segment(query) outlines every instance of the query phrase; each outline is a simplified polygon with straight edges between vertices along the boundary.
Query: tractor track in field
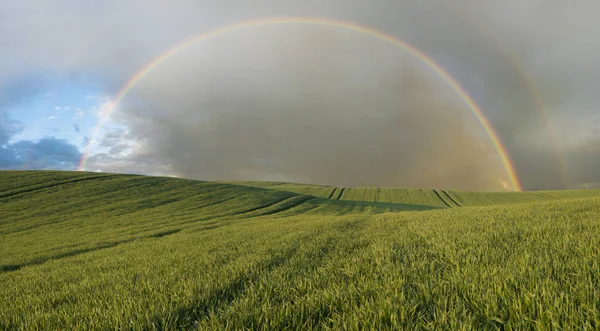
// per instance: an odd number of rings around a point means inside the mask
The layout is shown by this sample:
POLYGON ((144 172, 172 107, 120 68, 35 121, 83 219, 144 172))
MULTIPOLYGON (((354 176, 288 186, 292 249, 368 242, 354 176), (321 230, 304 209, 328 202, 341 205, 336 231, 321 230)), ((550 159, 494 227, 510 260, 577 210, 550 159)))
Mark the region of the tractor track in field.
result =
POLYGON ((298 206, 305 202, 317 198, 309 195, 292 195, 294 196, 287 197, 268 204, 263 205, 238 213, 228 215, 228 217, 235 216, 241 216, 246 215, 250 213, 263 210, 281 204, 281 205, 274 208, 274 209, 261 212, 257 215, 251 215, 248 217, 256 217, 260 216, 271 215, 285 211, 298 206))
POLYGON ((45 257, 41 257, 27 262, 16 264, 10 264, 0 265, 0 273, 10 272, 19 270, 25 267, 39 265, 51 260, 57 260, 82 254, 110 248, 123 244, 125 244, 140 240, 165 237, 179 232, 183 229, 173 229, 169 230, 165 230, 139 237, 110 242, 100 243, 93 247, 82 248, 45 257))
POLYGON ((28 193, 49 188, 60 186, 66 184, 74 183, 91 180, 102 178, 113 178, 119 175, 101 175, 99 176, 87 176, 82 178, 78 178, 60 181, 54 183, 48 184, 38 185, 34 185, 4 193, 0 193, 0 199, 28 193))
POLYGON ((344 190, 346 190, 347 189, 343 187, 339 189, 336 188, 335 191, 334 190, 332 194, 331 192, 331 200, 339 200, 342 198, 342 194, 344 194, 344 190))
POLYGON ((441 195, 438 191, 438 190, 433 189, 434 194, 438 197, 438 199, 444 203, 447 207, 452 208, 452 206, 444 199, 443 199, 441 195))
POLYGON ((552 200, 556 200, 557 198, 549 194, 540 192, 535 193, 539 196, 552 200))
POLYGON ((460 203, 459 203, 453 198, 452 198, 448 192, 444 190, 441 190, 442 193, 455 205, 459 207, 462 207, 460 203))
POLYGON ((332 199, 333 196, 337 190, 337 188, 334 188, 327 198, 328 199, 332 199))

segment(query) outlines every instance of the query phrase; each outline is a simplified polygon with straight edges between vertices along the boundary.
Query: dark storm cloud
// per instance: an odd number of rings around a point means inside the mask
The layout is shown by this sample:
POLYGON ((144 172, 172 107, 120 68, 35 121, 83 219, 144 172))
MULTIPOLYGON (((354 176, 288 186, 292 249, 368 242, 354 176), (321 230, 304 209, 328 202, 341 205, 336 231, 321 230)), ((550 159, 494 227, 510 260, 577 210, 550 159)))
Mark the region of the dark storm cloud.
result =
MULTIPOLYGON (((151 170, 153 161, 161 171, 168 168, 185 176, 212 178, 272 178, 350 185, 414 186, 498 189, 498 177, 504 176, 497 157, 477 123, 450 90, 416 61, 406 61, 396 50, 335 29, 286 29, 278 27, 238 33, 188 50, 160 66, 133 91, 114 117, 130 126, 131 134, 143 143, 143 151, 118 160, 115 153, 107 153, 99 164, 118 170, 119 164, 151 170), (412 89, 398 90, 417 81, 412 89), (271 33, 282 29, 282 36, 271 33)), ((115 93, 128 77, 166 49, 192 35, 241 20, 273 16, 323 16, 350 21, 380 29, 412 43, 447 69, 471 94, 502 137, 526 189, 560 188, 565 186, 551 133, 536 107, 535 93, 553 125, 570 173, 570 187, 600 184, 600 174, 593 170, 600 158, 595 150, 600 134, 591 120, 598 112, 597 78, 600 74, 600 24, 596 18, 600 4, 592 1, 550 1, 516 0, 493 2, 462 0, 453 2, 431 1, 212 1, 52 1, 26 0, 0 3, 0 90, 19 76, 42 71, 91 73, 106 82, 104 93, 115 93)), ((118 150, 125 148, 122 142, 112 139, 118 150)))
POLYGON ((505 177, 493 150, 470 113, 446 85, 446 93, 436 95, 435 77, 423 76, 412 68, 415 61, 391 45, 325 28, 311 28, 308 32, 291 28, 291 31, 268 32, 270 41, 245 52, 243 59, 233 55, 243 51, 233 46, 211 48, 212 56, 205 59, 222 70, 211 70, 202 65, 203 52, 191 52, 190 56, 200 63, 197 70, 167 66, 163 71, 152 73, 148 81, 161 76, 161 83, 168 84, 184 77, 208 77, 172 90, 163 90, 160 85, 146 84, 135 91, 135 96, 141 95, 159 109, 169 108, 172 99, 182 101, 168 113, 148 114, 148 106, 132 107, 123 116, 137 134, 150 138, 149 143, 153 152, 172 162, 173 170, 191 177, 207 179, 278 179, 346 186, 364 186, 368 185, 468 189, 499 189, 505 177), (365 81, 365 66, 369 73, 369 81, 365 81), (283 49, 273 53, 275 44, 283 49))

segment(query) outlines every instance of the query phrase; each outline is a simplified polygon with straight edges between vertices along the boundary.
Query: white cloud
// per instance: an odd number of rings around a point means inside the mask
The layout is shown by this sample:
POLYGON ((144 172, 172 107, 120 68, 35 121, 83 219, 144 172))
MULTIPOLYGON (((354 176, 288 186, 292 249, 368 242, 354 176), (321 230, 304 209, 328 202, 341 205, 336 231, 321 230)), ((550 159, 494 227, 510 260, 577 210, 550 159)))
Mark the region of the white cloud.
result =
POLYGON ((139 174, 159 176, 182 177, 182 174, 173 171, 170 164, 153 157, 145 151, 143 145, 138 145, 132 153, 126 156, 111 155, 108 153, 99 153, 89 156, 86 165, 85 171, 95 171, 139 174))
POLYGON ((119 121, 118 116, 113 116, 116 105, 112 99, 107 97, 89 95, 85 98, 98 101, 91 109, 76 109, 78 115, 83 117, 83 113, 93 114, 96 119, 96 125, 87 137, 78 138, 86 147, 87 161, 84 170, 93 171, 146 174, 164 176, 181 176, 181 174, 173 172, 170 164, 153 156, 145 140, 135 134, 127 124, 119 121))
POLYGON ((81 108, 76 108, 75 112, 75 116, 74 119, 78 120, 84 117, 85 113, 81 108))
POLYGON ((96 116, 102 121, 108 121, 110 116, 116 105, 112 100, 108 98, 104 98, 103 102, 101 102, 96 108, 95 106, 96 112, 96 116))
POLYGON ((55 106, 54 109, 55 110, 57 114, 63 114, 64 112, 69 110, 71 108, 68 106, 63 107, 57 106, 55 106))
MULTIPOLYGON (((142 149, 142 141, 132 132, 128 126, 116 120, 111 116, 116 105, 114 101, 108 97, 89 95, 85 98, 98 102, 92 107, 85 110, 78 108, 76 110, 77 117, 81 118, 85 113, 92 114, 96 119, 96 123, 89 133, 87 137, 80 137, 80 141, 85 147, 85 152, 88 156, 88 161, 85 168, 89 170, 99 169, 105 171, 112 171, 134 172, 143 173, 135 170, 135 161, 142 149)), ((151 164, 145 167, 149 171, 153 172, 151 164)), ((159 174, 165 174, 164 170, 159 174)))

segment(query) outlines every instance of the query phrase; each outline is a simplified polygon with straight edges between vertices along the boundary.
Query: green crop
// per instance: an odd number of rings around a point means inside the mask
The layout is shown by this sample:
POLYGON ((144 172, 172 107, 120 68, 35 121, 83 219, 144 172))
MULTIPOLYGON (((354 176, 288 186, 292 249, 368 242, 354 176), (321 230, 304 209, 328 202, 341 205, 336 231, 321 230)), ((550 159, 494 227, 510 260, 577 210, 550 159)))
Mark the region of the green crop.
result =
POLYGON ((600 191, 555 191, 512 193, 497 193, 381 188, 348 188, 265 182, 206 182, 169 178, 75 172, 0 171, 0 329, 80 330, 95 329, 303 329, 447 329, 452 330, 495 329, 569 329, 592 330, 600 328, 600 191))

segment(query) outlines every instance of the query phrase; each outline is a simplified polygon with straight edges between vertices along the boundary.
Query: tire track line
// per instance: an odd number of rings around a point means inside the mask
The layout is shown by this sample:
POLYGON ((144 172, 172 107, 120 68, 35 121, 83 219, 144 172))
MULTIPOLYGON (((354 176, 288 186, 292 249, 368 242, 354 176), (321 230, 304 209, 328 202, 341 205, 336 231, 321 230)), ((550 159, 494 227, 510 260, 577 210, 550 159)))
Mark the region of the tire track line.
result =
POLYGON ((444 190, 441 190, 441 191, 452 203, 458 207, 462 207, 461 204, 459 204, 456 200, 452 198, 448 192, 444 190))
POLYGON ((119 175, 101 175, 99 176, 87 176, 83 178, 78 178, 66 180, 61 181, 50 184, 44 184, 33 187, 30 186, 26 188, 14 191, 11 191, 0 195, 0 199, 4 198, 11 197, 22 194, 33 192, 66 184, 74 183, 91 180, 102 178, 113 178, 119 175))
POLYGON ((452 207, 446 200, 445 201, 437 190, 433 189, 434 194, 439 198, 439 200, 443 202, 447 207, 452 208, 452 207))

